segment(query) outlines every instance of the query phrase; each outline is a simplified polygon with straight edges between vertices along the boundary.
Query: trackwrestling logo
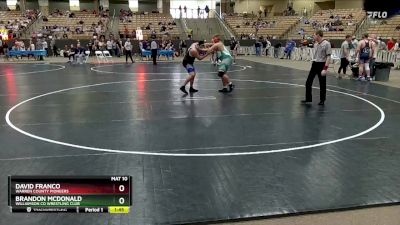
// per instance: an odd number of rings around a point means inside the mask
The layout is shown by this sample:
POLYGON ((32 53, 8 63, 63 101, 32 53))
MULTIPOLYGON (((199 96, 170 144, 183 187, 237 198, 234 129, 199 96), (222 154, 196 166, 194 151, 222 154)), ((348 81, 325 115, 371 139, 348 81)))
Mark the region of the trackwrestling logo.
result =
POLYGON ((389 16, 388 15, 387 11, 368 11, 367 14, 368 14, 368 18, 375 19, 385 19, 389 16))

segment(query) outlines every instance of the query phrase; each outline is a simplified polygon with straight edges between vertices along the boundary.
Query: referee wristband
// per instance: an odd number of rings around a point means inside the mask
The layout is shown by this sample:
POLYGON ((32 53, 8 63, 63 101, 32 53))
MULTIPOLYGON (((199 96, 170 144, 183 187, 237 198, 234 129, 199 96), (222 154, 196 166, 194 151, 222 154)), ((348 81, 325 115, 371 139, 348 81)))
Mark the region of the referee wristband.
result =
POLYGON ((325 65, 323 68, 323 70, 327 70, 328 68, 329 67, 325 65))

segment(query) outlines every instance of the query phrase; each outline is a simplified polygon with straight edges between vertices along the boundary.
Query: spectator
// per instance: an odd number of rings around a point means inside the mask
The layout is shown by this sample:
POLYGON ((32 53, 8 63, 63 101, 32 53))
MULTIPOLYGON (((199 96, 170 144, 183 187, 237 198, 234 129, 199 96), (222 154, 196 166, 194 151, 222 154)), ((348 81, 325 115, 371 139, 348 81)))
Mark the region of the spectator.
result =
POLYGON ((378 51, 387 50, 387 46, 385 42, 383 41, 381 37, 378 37, 377 44, 378 51))
POLYGON ((94 50, 93 48, 94 46, 93 47, 93 42, 91 41, 89 41, 88 45, 87 43, 87 48, 90 52, 90 55, 94 55, 92 54, 94 50))
POLYGON ((387 47, 388 51, 391 51, 394 47, 395 43, 393 38, 390 37, 388 43, 387 42, 387 47))
POLYGON ((200 16, 200 9, 201 11, 200 6, 198 6, 197 10, 197 14, 199 18, 200 16))
POLYGON ((131 38, 134 39, 138 38, 136 36, 136 32, 135 28, 132 32, 131 38))
POLYGON ((262 42, 263 50, 263 54, 266 56, 268 56, 268 51, 271 46, 271 45, 270 41, 266 38, 265 39, 264 38, 262 42))
POLYGON ((352 40, 350 49, 356 49, 358 45, 358 41, 355 36, 352 36, 352 40))
POLYGON ((237 54, 239 46, 239 42, 234 38, 236 37, 231 37, 230 46, 230 50, 231 54, 233 57, 234 63, 236 63, 237 54))
POLYGON ((38 38, 36 44, 36 50, 43 50, 43 46, 42 41, 40 38, 38 38))
POLYGON ((278 58, 279 56, 280 50, 282 46, 283 45, 279 42, 277 42, 274 46, 274 58, 278 58))
POLYGON ((68 58, 68 54, 69 50, 67 45, 66 45, 63 47, 65 48, 60 51, 60 55, 61 55, 66 58, 67 56, 68 58))
POLYGON ((104 39, 102 36, 100 40, 98 43, 98 50, 102 51, 105 50, 105 46, 104 39))
POLYGON ((296 46, 296 43, 292 40, 290 40, 287 44, 284 51, 285 54, 284 55, 281 59, 283 59, 286 55, 286 59, 290 59, 291 55, 291 54, 293 50, 296 46))
POLYGON ((262 45, 261 40, 263 39, 259 38, 260 39, 256 40, 255 45, 256 52, 256 56, 261 56, 261 49, 262 45))
POLYGON ((106 47, 110 54, 113 55, 114 55, 113 52, 113 39, 112 41, 111 39, 106 42, 106 47))
POLYGON ((46 56, 50 55, 49 54, 48 44, 46 40, 43 38, 42 45, 43 50, 47 51, 46 52, 46 56))
POLYGON ((68 54, 69 60, 68 62, 72 63, 75 58, 76 50, 76 49, 73 44, 71 44, 68 54))
POLYGON ((396 62, 395 69, 400 69, 400 36, 397 40, 396 44, 394 46, 393 50, 396 54, 396 62))
POLYGON ((205 7, 205 13, 208 15, 206 15, 208 19, 210 9, 209 8, 207 4, 205 7))
MULTIPOLYGON (((156 36, 156 31, 154 29, 151 31, 151 35, 150 38, 155 39, 156 39, 157 35, 156 36)), ((164 29, 164 31, 165 31, 165 30, 164 29)))
POLYGON ((113 38, 112 43, 112 51, 114 56, 118 56, 119 58, 119 53, 117 47, 117 43, 113 38))
POLYGON ((126 63, 128 62, 128 58, 129 56, 132 62, 133 64, 134 62, 134 61, 132 57, 132 45, 129 38, 128 38, 125 43, 124 46, 126 58, 126 63))
POLYGON ((349 65, 350 59, 350 46, 349 48, 351 41, 351 35, 346 35, 345 39, 342 44, 341 46, 341 50, 340 54, 341 62, 338 72, 339 76, 337 77, 340 79, 342 78, 341 73, 342 68, 343 70, 343 74, 347 75, 346 74, 346 70, 348 65, 349 65))
POLYGON ((304 28, 301 28, 298 33, 299 33, 302 38, 303 40, 304 38, 305 32, 304 28))
POLYGON ((160 31, 161 32, 165 32, 166 30, 166 26, 164 25, 162 25, 160 31))
POLYGON ((77 44, 77 48, 75 50, 74 60, 78 63, 81 64, 83 64, 83 57, 85 57, 85 50, 84 48, 79 45, 81 44, 77 44))
POLYGON ((399 50, 400 52, 400 36, 397 40, 396 44, 395 42, 393 49, 392 47, 392 51, 398 52, 399 50))
POLYGON ((55 43, 56 39, 55 37, 52 37, 50 44, 50 48, 52 51, 53 56, 58 56, 57 48, 55 43))

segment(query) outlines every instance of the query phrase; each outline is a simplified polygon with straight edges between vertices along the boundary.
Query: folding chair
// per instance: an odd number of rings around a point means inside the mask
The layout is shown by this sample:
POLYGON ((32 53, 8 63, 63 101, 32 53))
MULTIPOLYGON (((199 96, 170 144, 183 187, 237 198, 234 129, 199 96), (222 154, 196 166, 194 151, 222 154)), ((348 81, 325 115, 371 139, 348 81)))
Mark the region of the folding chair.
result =
POLYGON ((108 62, 109 61, 113 62, 112 57, 109 51, 105 50, 104 49, 103 54, 105 58, 105 61, 108 62))
POLYGON ((142 52, 141 57, 142 55, 141 59, 142 61, 144 56, 147 60, 150 60, 151 56, 151 51, 146 50, 142 49, 141 50, 141 54, 142 52))
POLYGON ((100 63, 103 62, 101 61, 106 62, 106 60, 105 56, 104 56, 102 51, 95 51, 95 55, 99 64, 100 63))
POLYGON ((338 51, 333 51, 331 55, 331 59, 332 63, 331 65, 332 65, 334 72, 335 70, 335 65, 341 62, 339 61, 341 60, 339 56, 338 57, 339 53, 338 51))
POLYGON ((85 51, 85 59, 84 63, 87 63, 88 60, 90 55, 90 51, 86 50, 88 51, 85 51))

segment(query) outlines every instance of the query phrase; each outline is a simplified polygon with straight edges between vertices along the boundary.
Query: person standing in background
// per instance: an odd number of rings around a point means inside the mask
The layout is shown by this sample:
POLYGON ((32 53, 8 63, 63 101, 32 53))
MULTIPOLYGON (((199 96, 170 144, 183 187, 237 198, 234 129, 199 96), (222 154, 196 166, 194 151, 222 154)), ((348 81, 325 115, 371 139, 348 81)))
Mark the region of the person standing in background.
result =
POLYGON ((44 37, 42 43, 43 50, 47 51, 46 52, 46 56, 49 56, 48 44, 46 40, 45 39, 44 37))
MULTIPOLYGON (((39 38, 37 41, 36 46, 36 50, 43 50, 43 44, 41 43, 43 43, 41 39, 39 38)), ((43 55, 39 56, 39 60, 43 60, 43 56, 41 56, 43 55)))
POLYGON ((57 53, 57 49, 55 45, 55 37, 52 37, 50 44, 50 48, 52 51, 53 56, 57 56, 58 54, 57 53))
POLYGON ((256 52, 256 56, 261 56, 262 41, 261 43, 262 39, 260 36, 260 38, 256 40, 255 45, 256 52))
POLYGON ((352 40, 351 45, 352 43, 351 49, 356 49, 358 45, 358 41, 355 36, 352 36, 352 40))
POLYGON ((126 64, 128 61, 128 56, 129 56, 133 64, 134 62, 134 60, 132 58, 132 45, 129 38, 128 38, 125 43, 124 46, 126 58, 126 64))
MULTIPOLYGON (((35 46, 33 42, 32 39, 30 39, 30 43, 28 49, 30 51, 35 51, 35 49, 36 51, 35 46)), ((36 57, 32 54, 28 54, 28 59, 31 57, 29 56, 36 57)))
POLYGON ((157 65, 157 57, 158 49, 158 45, 154 38, 153 39, 151 43, 151 52, 153 61, 153 65, 157 65))
POLYGON ((206 18, 210 17, 209 16, 210 9, 209 8, 207 4, 205 7, 206 18))
POLYGON ((387 43, 387 47, 388 51, 391 51, 393 48, 395 44, 394 39, 393 38, 389 38, 389 41, 387 43))
POLYGON ((113 40, 109 39, 106 43, 106 48, 108 52, 109 50, 110 55, 114 56, 113 51, 113 40))
POLYGON ((341 63, 338 72, 339 76, 337 77, 340 79, 342 79, 341 72, 343 68, 343 74, 346 75, 346 70, 350 60, 350 51, 351 35, 346 35, 345 39, 342 44, 340 53, 341 63))
POLYGON ((375 75, 376 70, 375 67, 375 62, 376 60, 379 47, 379 41, 376 34, 371 34, 369 40, 370 40, 374 43, 374 47, 372 57, 371 57, 369 65, 370 69, 370 76, 373 78, 375 75))
POLYGON ((395 69, 400 69, 400 36, 397 40, 397 41, 392 50, 393 51, 396 53, 396 60, 397 60, 395 65, 395 69))
POLYGON ((268 51, 271 46, 271 44, 267 38, 263 38, 262 43, 263 48, 262 55, 268 56, 268 51))
POLYGON ((187 48, 186 41, 185 40, 181 40, 180 47, 180 55, 184 56, 184 55, 186 52, 187 48))
POLYGON ((279 42, 275 44, 274 47, 274 58, 279 58, 280 50, 282 46, 283 45, 279 42))
POLYGON ((234 38, 236 37, 231 37, 230 46, 231 54, 233 57, 233 63, 236 63, 237 52, 239 47, 239 42, 234 38))

